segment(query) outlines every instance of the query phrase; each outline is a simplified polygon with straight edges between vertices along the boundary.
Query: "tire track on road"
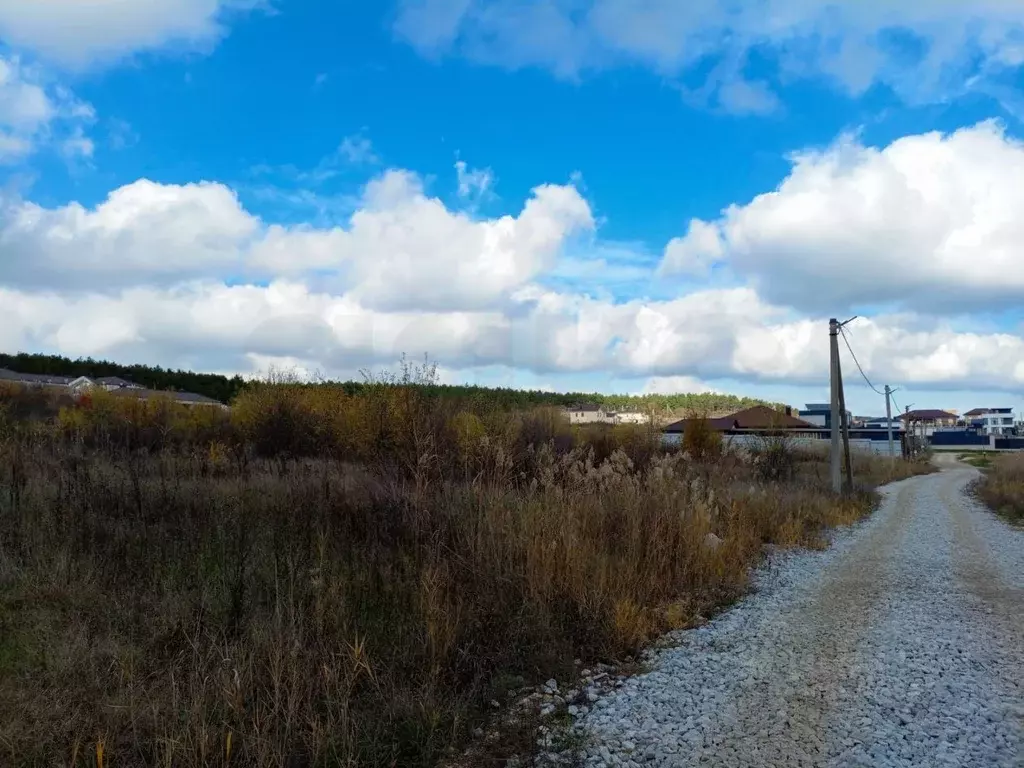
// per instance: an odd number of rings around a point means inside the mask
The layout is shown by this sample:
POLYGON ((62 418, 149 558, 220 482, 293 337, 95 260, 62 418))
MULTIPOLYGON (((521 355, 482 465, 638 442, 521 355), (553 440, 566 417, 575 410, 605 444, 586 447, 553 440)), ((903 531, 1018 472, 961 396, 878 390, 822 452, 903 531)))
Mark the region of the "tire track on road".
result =
MULTIPOLYGON (((987 650, 984 656, 975 660, 990 674, 999 690, 996 695, 1008 702, 1024 702, 1024 666, 1021 661, 1024 650, 1024 589, 1011 583, 976 530, 972 520, 976 515, 991 514, 967 496, 967 485, 979 475, 975 470, 959 469, 950 471, 940 493, 951 519, 954 541, 954 572, 961 587, 965 609, 973 621, 972 631, 984 637, 984 642, 975 645, 987 650)), ((1008 716, 1014 719, 1020 732, 1024 732, 1024 709, 1006 707, 1008 716)), ((1024 535, 1007 527, 1007 535, 1020 537, 1023 546, 1024 535)))
POLYGON ((864 635, 872 629, 888 587, 889 565, 902 542, 914 513, 914 500, 920 480, 916 478, 904 482, 897 492, 886 497, 877 513, 884 521, 857 543, 825 575, 820 585, 807 599, 794 607, 793 621, 787 621, 785 643, 799 652, 784 655, 784 664, 779 665, 779 644, 770 643, 753 667, 769 671, 771 684, 738 705, 739 722, 756 722, 770 712, 774 718, 769 727, 757 733, 757 750, 764 759, 786 765, 823 766, 830 760, 825 737, 829 722, 847 691, 864 635))

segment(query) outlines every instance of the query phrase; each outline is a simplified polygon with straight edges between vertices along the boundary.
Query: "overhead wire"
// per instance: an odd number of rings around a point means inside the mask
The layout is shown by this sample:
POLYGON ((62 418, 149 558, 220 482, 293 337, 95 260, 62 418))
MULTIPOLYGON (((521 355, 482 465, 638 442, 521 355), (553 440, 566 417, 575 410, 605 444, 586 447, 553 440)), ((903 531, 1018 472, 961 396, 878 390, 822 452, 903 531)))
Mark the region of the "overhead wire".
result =
MULTIPOLYGON (((895 413, 896 413, 898 419, 900 412, 904 410, 899 407, 898 403, 896 402, 894 397, 892 397, 893 404, 896 409, 895 413)), ((908 410, 914 406, 912 402, 907 409, 908 410)))
POLYGON ((886 393, 876 388, 866 375, 854 352, 847 336, 845 328, 840 324, 839 330, 850 353, 861 375, 870 388, 876 393, 884 396, 886 393))

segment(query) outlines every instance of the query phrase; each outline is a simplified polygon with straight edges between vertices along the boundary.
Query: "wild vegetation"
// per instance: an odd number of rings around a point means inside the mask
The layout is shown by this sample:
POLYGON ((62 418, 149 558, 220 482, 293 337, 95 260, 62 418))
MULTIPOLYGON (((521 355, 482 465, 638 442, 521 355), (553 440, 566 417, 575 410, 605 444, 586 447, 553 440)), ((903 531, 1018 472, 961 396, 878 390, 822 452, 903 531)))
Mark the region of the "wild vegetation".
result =
POLYGON ((574 659, 612 661, 740 595, 764 545, 822 546, 827 527, 851 523, 871 511, 874 484, 925 469, 864 456, 855 469, 863 485, 848 498, 827 493, 824 457, 771 440, 750 455, 725 452, 715 432, 696 430, 680 452, 662 449, 656 430, 646 427, 572 429, 551 407, 516 410, 425 395, 423 371, 407 370, 403 376, 372 379, 357 390, 278 383, 247 386, 230 411, 110 397, 101 392, 78 401, 41 390, 3 389, 0 400, 0 764, 16 766, 433 766, 503 702, 525 685, 571 673, 574 659))
MULTIPOLYGON (((638 396, 591 393, 559 393, 462 385, 442 385, 432 378, 417 378, 406 383, 426 398, 456 401, 461 407, 518 410, 543 406, 560 407, 583 403, 591 403, 618 410, 636 410, 665 418, 682 417, 697 413, 729 412, 756 405, 770 405, 780 410, 785 406, 756 399, 716 393, 692 393, 638 396)), ((188 391, 207 396, 224 403, 230 402, 246 388, 247 382, 239 376, 229 377, 141 365, 125 365, 89 358, 74 360, 59 356, 20 353, 15 355, 0 354, 0 367, 26 373, 72 376, 118 376, 151 389, 188 391)), ((358 395, 372 385, 372 381, 331 382, 315 376, 313 382, 302 386, 313 388, 326 386, 332 390, 341 389, 349 395, 358 395)))
POLYGON ((1024 453, 1009 453, 995 456, 984 469, 984 474, 975 487, 977 497, 996 512, 1011 522, 1019 525, 1024 524, 1024 453))

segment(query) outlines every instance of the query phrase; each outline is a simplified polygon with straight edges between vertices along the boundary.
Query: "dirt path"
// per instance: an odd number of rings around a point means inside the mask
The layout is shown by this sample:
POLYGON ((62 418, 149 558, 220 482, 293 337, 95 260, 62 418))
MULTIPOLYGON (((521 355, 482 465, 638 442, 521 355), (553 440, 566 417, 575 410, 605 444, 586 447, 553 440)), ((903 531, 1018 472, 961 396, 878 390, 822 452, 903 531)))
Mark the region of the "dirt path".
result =
POLYGON ((1024 766, 1024 532, 1008 527, 964 494, 977 470, 946 460, 941 474, 910 479, 884 489, 885 501, 871 520, 839 539, 832 551, 793 555, 764 577, 760 591, 706 627, 677 635, 678 646, 659 653, 652 672, 635 678, 602 702, 583 722, 589 765, 856 766, 1024 766))

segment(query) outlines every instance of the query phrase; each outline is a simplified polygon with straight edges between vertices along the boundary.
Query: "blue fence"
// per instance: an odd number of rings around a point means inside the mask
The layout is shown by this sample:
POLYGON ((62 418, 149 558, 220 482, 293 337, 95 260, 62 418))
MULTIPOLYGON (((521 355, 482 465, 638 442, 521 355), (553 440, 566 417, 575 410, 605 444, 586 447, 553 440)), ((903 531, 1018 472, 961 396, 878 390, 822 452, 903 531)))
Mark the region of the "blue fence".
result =
POLYGON ((997 437, 994 442, 996 450, 1024 450, 1024 438, 1017 437, 1003 438, 997 437))
POLYGON ((976 432, 964 430, 965 431, 942 431, 933 433, 929 438, 930 443, 934 446, 982 446, 986 447, 990 446, 990 440, 989 436, 980 434, 976 432))

